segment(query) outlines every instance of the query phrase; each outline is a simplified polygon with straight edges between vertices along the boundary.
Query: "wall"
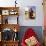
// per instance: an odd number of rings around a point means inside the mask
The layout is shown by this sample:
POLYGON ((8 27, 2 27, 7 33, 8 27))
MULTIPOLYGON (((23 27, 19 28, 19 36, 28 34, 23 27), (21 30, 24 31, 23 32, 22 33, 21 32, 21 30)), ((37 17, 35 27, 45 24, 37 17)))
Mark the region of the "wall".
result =
POLYGON ((1 7, 5 7, 14 6, 15 3, 13 2, 16 0, 0 0, 0 5, 1 7))
POLYGON ((20 22, 19 20, 20 23, 18 23, 22 26, 43 26, 43 11, 42 0, 32 0, 34 1, 28 0, 23 0, 25 1, 22 0, 20 1, 19 1, 21 5, 20 11, 20 15, 21 21, 19 18, 20 22), (36 19, 34 20, 26 20, 24 16, 25 16, 24 12, 24 8, 28 6, 36 6, 36 19))
MULTIPOLYGON (((20 10, 19 15, 20 15, 19 18, 19 22, 20 26, 43 26, 43 9, 42 2, 44 1, 40 0, 31 0, 33 1, 29 0, 17 0, 17 3, 19 4, 20 8, 19 12, 20 10), (35 6, 36 8, 36 19, 35 20, 31 20, 30 18, 30 20, 26 20, 24 16, 25 16, 24 11, 25 7, 27 7, 28 6, 35 6), (20 20, 20 18, 21 18, 21 19, 20 20)), ((15 5, 14 1, 16 0, 8 0, 10 1, 6 0, 0 0, 0 6, 5 7, 3 6, 7 7, 11 6, 15 6, 15 5)))

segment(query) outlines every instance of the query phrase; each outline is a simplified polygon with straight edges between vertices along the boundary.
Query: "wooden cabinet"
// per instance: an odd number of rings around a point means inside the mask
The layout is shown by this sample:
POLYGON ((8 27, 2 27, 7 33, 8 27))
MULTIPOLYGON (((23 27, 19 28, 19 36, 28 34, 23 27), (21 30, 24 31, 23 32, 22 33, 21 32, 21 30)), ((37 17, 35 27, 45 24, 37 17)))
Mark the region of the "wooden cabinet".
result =
POLYGON ((0 29, 1 29, 1 41, 0 41, 0 46, 18 46, 19 42, 18 36, 17 36, 18 34, 16 34, 16 38, 15 35, 14 35, 15 33, 18 33, 19 30, 19 26, 18 25, 8 25, 7 26, 4 23, 3 26, 1 25, 1 28, 0 29), (5 30, 5 28, 12 29, 12 30, 10 30, 10 33, 6 32, 7 30, 5 30), (14 29, 18 30, 15 32, 14 29), (12 33, 11 35, 10 33, 12 33), (2 37, 2 36, 4 36, 2 37), (14 33, 14 34, 13 33, 14 33), (7 35, 7 36, 6 36, 7 35), (10 38, 9 38, 10 37, 10 38))
POLYGON ((0 41, 0 46, 18 46, 18 41, 19 41, 19 39, 17 39, 18 37, 17 35, 18 35, 18 31, 19 31, 18 17, 19 17, 19 7, 0 7, 0 32, 2 33, 0 35, 1 35, 1 41, 0 41), (10 34, 12 32, 12 34, 10 34), (5 35, 7 35, 6 37, 5 35), (11 39, 9 39, 11 37, 11 39), (8 42, 7 39, 8 39, 8 42), (9 37, 9 36, 11 36, 9 37), (10 18, 9 18, 10 17, 10 18), (10 33, 9 32, 10 32, 10 33), (5 33, 6 33, 6 34, 5 33), (4 35, 5 34, 5 35, 4 35), (3 35, 4 35, 4 36, 3 35), (3 37, 2 37, 3 36, 3 37), (5 38, 4 37, 5 37, 5 38), (17 38, 16 38, 17 37, 17 38), (5 39, 6 38, 6 39, 5 39))

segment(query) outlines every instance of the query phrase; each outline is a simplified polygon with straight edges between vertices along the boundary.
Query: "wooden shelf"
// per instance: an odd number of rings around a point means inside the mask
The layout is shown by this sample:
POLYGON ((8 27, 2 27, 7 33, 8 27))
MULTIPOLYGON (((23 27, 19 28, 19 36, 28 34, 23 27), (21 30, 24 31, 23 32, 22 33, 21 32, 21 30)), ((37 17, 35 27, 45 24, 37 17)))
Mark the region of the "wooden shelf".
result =
MULTIPOLYGON (((9 11, 7 11, 9 14, 6 15, 19 15, 18 10, 19 12, 19 7, 0 7, 0 14, 2 14, 2 11, 7 10, 9 11), (10 14, 10 11, 11 12, 18 12, 15 14, 10 14)), ((4 15, 5 15, 5 14, 4 13, 4 15)))
POLYGON ((0 10, 9 9, 18 9, 20 7, 0 7, 0 10))
MULTIPOLYGON (((0 24, 0 32, 2 33, 4 29, 8 28, 8 29, 12 29, 14 32, 15 33, 15 28, 17 33, 19 30, 20 28, 18 23, 18 16, 19 16, 19 7, 0 7, 0 20, 1 20, 1 24, 0 24), (4 20, 5 19, 5 16, 7 18, 7 16, 13 16, 16 17, 17 16, 17 24, 8 24, 8 22, 7 23, 4 20), (10 14, 10 12, 13 12, 14 14, 10 14), (2 11, 4 10, 3 14, 2 14, 2 11), (16 15, 15 12, 17 12, 16 15), (6 23, 3 23, 3 21, 6 23), (6 10, 6 11, 5 10, 6 10), (8 11, 7 11, 8 10, 8 11), (7 12, 7 13, 6 12, 7 12), (6 13, 6 14, 5 13, 6 13)), ((0 46, 18 46, 18 41, 13 41, 14 40, 4 41, 4 40, 3 41, 1 36, 0 46)))
POLYGON ((6 16, 7 23, 8 25, 8 20, 7 16, 12 16, 16 17, 17 15, 17 23, 18 25, 18 21, 19 11, 19 7, 0 7, 0 11, 1 19, 1 24, 5 24, 2 22, 5 22, 6 24, 5 18, 6 16), (11 13, 9 12, 13 12, 13 14, 11 13))
POLYGON ((17 29, 17 33, 19 31, 20 27, 17 23, 16 25, 14 24, 1 24, 1 30, 5 29, 6 28, 12 29, 14 32, 14 29, 17 29))

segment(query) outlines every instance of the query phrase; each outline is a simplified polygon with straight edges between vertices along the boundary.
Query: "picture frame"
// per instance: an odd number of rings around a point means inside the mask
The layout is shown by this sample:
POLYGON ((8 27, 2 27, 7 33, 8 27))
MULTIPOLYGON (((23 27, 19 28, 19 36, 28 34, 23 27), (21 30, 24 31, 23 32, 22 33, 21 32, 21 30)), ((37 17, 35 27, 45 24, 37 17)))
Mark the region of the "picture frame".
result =
POLYGON ((9 10, 2 10, 2 15, 9 15, 9 10))
POLYGON ((25 17, 28 19, 35 19, 36 17, 36 7, 34 6, 29 6, 25 8, 25 17))
POLYGON ((13 9, 14 10, 10 10, 9 13, 11 15, 17 15, 18 12, 17 11, 13 9))

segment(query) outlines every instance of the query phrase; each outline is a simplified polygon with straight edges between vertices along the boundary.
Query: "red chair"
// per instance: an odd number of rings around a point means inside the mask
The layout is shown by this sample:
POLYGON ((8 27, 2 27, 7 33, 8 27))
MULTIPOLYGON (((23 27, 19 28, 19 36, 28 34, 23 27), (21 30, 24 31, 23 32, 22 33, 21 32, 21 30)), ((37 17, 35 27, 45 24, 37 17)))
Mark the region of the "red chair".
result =
MULTIPOLYGON (((27 29, 27 31, 25 33, 24 37, 22 39, 21 46, 27 46, 25 42, 25 40, 33 36, 37 39, 37 35, 36 34, 32 28, 31 28, 27 29)), ((41 45, 38 40, 36 41, 38 41, 36 45, 34 46, 41 46, 41 45)))

